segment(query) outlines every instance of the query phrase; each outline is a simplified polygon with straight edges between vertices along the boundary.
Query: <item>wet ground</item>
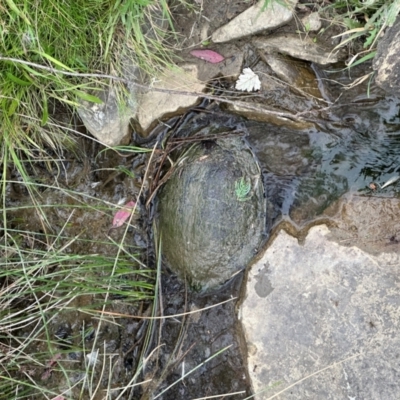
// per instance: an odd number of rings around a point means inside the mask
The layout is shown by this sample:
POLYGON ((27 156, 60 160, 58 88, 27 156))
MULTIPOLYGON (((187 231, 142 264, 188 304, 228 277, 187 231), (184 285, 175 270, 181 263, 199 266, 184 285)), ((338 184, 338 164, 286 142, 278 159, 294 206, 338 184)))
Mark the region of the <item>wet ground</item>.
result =
MULTIPOLYGON (((32 377, 50 388, 63 389, 82 380, 89 349, 99 342, 104 362, 95 366, 93 378, 99 385, 99 391, 93 398, 102 398, 101 391, 111 385, 122 399, 191 399, 217 395, 225 399, 244 399, 252 394, 245 367, 242 338, 236 315, 236 304, 241 292, 241 274, 220 290, 205 295, 191 291, 163 265, 160 283, 160 294, 155 307, 151 301, 135 301, 122 295, 108 303, 106 312, 123 315, 103 322, 99 331, 96 317, 77 310, 102 298, 98 295, 77 297, 71 311, 60 313, 49 322, 49 334, 59 344, 55 352, 63 355, 59 362, 68 373, 46 367, 32 366, 32 377), (154 324, 133 316, 149 317, 154 310, 159 318, 154 324), (148 382, 124 391, 126 387, 143 381, 148 382)), ((368 98, 366 84, 344 92, 341 87, 355 79, 338 68, 325 86, 336 102, 330 107, 309 105, 313 127, 301 130, 248 120, 225 111, 214 104, 206 104, 189 112, 186 117, 172 121, 175 128, 162 134, 160 139, 190 137, 213 121, 221 125, 218 134, 244 135, 259 160, 263 173, 269 212, 268 230, 284 225, 295 233, 320 221, 328 221, 338 227, 338 239, 349 240, 349 228, 343 222, 345 215, 339 199, 357 199, 365 213, 364 230, 376 220, 374 198, 386 198, 389 207, 396 207, 400 193, 400 180, 380 190, 381 185, 400 174, 400 101, 394 98, 386 98, 374 87, 368 98)), ((7 205, 10 209, 8 217, 11 229, 28 231, 32 234, 24 239, 26 248, 50 246, 45 242, 46 234, 61 235, 60 248, 68 242, 67 251, 73 254, 99 254, 113 258, 118 252, 118 243, 123 243, 128 254, 123 275, 126 281, 136 281, 139 275, 148 283, 155 283, 157 265, 154 248, 155 237, 152 225, 157 210, 149 200, 157 186, 156 175, 165 153, 160 146, 154 155, 107 151, 89 139, 80 138, 75 152, 66 153, 64 159, 49 166, 42 163, 31 165, 30 174, 41 187, 37 201, 44 206, 48 224, 44 223, 31 204, 26 189, 16 183, 9 185, 7 205), (130 201, 138 201, 139 208, 129 228, 110 229, 118 204, 130 201)), ((211 30, 247 7, 242 1, 229 8, 220 1, 214 2, 215 14, 204 14, 210 21, 211 30)), ((400 227, 394 222, 390 228, 382 227, 378 236, 371 239, 377 246, 396 245, 400 242, 400 227)), ((298 111, 299 103, 295 94, 283 90, 279 97, 266 99, 271 102, 284 98, 281 109, 298 111)), ((193 41, 204 38, 190 36, 192 16, 182 14, 178 26, 187 27, 181 32, 193 41)), ((86 398, 87 392, 79 388, 71 392, 71 398, 86 398)), ((157 138, 140 145, 151 150, 157 138)), ((21 178, 11 170, 9 179, 17 182, 21 178)), ((22 329, 17 334, 22 337, 29 334, 30 328, 22 329)), ((44 351, 39 345, 33 344, 32 353, 44 351)), ((221 90, 228 88, 231 83, 221 82, 221 90)))
MULTIPOLYGON (((342 215, 338 200, 351 196, 369 204, 376 198, 384 197, 397 204, 400 189, 396 182, 382 190, 378 187, 399 174, 400 137, 397 131, 400 104, 396 99, 386 98, 368 104, 352 101, 320 123, 327 129, 316 128, 300 131, 247 120, 223 113, 216 105, 209 105, 206 112, 191 112, 174 134, 188 138, 217 119, 224 133, 244 135, 258 158, 263 172, 269 206, 269 222, 276 227, 284 221, 295 231, 326 219, 339 226, 342 215), (371 183, 376 183, 376 188, 371 190, 371 183)), ((214 293, 203 295, 191 291, 167 269, 163 267, 157 315, 164 317, 152 326, 151 344, 146 351, 147 365, 134 382, 152 378, 151 383, 133 389, 130 398, 157 398, 165 399, 190 398, 227 393, 237 393, 224 397, 239 399, 251 395, 243 357, 240 328, 237 321, 235 308, 240 291, 242 276, 238 276, 232 283, 214 293), (186 317, 167 317, 189 312, 186 317), (214 305, 205 311, 195 311, 214 305)), ((91 145, 89 140, 82 140, 81 145, 86 157, 71 154, 52 173, 38 165, 32 171, 44 187, 40 194, 40 202, 47 206, 46 213, 52 233, 56 235, 62 232, 65 239, 79 237, 68 246, 68 252, 75 254, 101 254, 111 256, 117 251, 112 241, 123 242, 135 257, 130 260, 131 273, 126 272, 126 279, 134 280, 137 276, 134 270, 141 268, 136 259, 151 269, 156 270, 151 224, 154 211, 152 207, 146 208, 147 190, 140 199, 140 211, 123 239, 124 229, 109 230, 119 200, 137 199, 150 156, 146 154, 120 156, 110 151, 99 154, 101 147, 91 145), (132 174, 120 172, 124 168, 132 174)), ((59 349, 64 355, 64 368, 77 371, 70 376, 72 384, 81 378, 85 358, 82 343, 89 349, 95 341, 105 346, 102 357, 113 357, 114 368, 96 372, 100 377, 112 372, 113 386, 122 386, 131 380, 141 358, 141 348, 148 323, 132 318, 120 318, 117 325, 106 321, 95 336, 96 321, 85 313, 73 311, 59 313, 50 323, 50 334, 59 340, 59 349)), ((17 210, 8 212, 10 227, 32 232, 31 246, 41 243, 45 237, 40 220, 33 208, 18 208, 29 203, 27 193, 18 184, 10 185, 9 207, 17 210)), ((151 302, 132 303, 123 297, 112 301, 106 310, 127 315, 150 315, 151 302)), ((398 243, 400 227, 384 227, 374 242, 385 245, 398 243)), ((47 369, 36 369, 34 375, 50 386, 66 387, 66 383, 55 370, 43 379, 47 369)), ((365 220, 376 226, 375 208, 364 205, 365 220)), ((71 308, 95 303, 96 296, 81 296, 71 308)), ((145 279, 154 283, 154 274, 149 273, 145 279)), ((105 388, 109 381, 103 378, 102 384, 105 388)), ((23 336, 28 333, 22 329, 19 334, 23 336)), ((342 223, 342 239, 345 231, 342 223)))

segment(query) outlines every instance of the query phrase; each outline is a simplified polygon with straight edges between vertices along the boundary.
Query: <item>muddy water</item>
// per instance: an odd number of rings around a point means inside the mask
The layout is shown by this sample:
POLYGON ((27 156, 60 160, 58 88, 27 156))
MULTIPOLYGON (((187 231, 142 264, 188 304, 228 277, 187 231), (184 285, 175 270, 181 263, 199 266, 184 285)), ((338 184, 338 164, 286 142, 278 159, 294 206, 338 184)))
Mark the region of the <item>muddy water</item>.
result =
POLYGON ((352 104, 343 106, 330 121, 324 123, 325 130, 316 128, 305 131, 296 131, 253 122, 245 123, 249 132, 248 141, 259 159, 263 169, 268 195, 274 205, 274 218, 281 216, 288 218, 297 225, 307 224, 313 219, 323 216, 325 210, 345 193, 355 193, 366 196, 397 197, 400 192, 400 185, 394 183, 380 191, 379 187, 400 174, 400 139, 399 100, 392 98, 387 98, 376 102, 371 106, 352 104), (370 184, 375 184, 377 190, 371 190, 370 184))

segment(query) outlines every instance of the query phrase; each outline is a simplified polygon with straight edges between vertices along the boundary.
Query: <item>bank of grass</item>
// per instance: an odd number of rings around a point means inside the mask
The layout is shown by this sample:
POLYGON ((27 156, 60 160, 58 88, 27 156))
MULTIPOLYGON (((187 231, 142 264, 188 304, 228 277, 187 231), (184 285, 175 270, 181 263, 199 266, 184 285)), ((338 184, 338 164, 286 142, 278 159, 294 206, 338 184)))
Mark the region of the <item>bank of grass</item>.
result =
MULTIPOLYGON (((122 360, 106 348, 111 339, 104 333, 119 324, 118 310, 131 310, 140 315, 140 303, 150 304, 155 298, 156 272, 147 268, 125 242, 127 230, 119 243, 110 241, 105 236, 103 241, 66 234, 71 221, 66 220, 61 228, 46 231, 39 223, 36 230, 23 229, 28 223, 25 218, 19 219, 18 215, 32 215, 32 219, 40 219, 37 207, 41 207, 40 214, 47 215, 46 206, 61 210, 71 210, 70 204, 26 205, 10 207, 3 211, 4 219, 1 227, 0 244, 0 393, 10 399, 74 399, 79 398, 92 399, 103 390, 109 397, 118 369, 114 366, 122 360), (108 249, 102 253, 89 252, 94 245, 108 249), (109 387, 104 387, 104 381, 108 381, 109 387), (76 252, 78 248, 86 251, 76 252)), ((100 210, 111 216, 115 209, 104 203, 93 206, 85 206, 88 213, 100 210)), ((139 379, 141 365, 135 375, 139 379)), ((89 227, 79 227, 83 231, 89 227)), ((57 190, 49 186, 48 190, 57 190)), ((82 197, 82 192, 75 195, 82 197)))
POLYGON ((97 92, 114 84, 123 108, 125 98, 125 85, 104 78, 71 76, 56 72, 60 70, 73 73, 124 75, 123 67, 132 63, 139 66, 143 72, 153 73, 162 65, 171 65, 171 54, 162 44, 166 32, 171 25, 167 0, 75 0, 67 1, 45 0, 6 0, 0 4, 0 100, 0 152, 3 177, 9 164, 17 168, 23 180, 29 180, 22 160, 33 161, 50 151, 58 156, 64 149, 73 147, 73 141, 67 129, 72 120, 79 101, 100 102, 97 92), (38 69, 35 64, 49 69, 38 69))
POLYGON ((375 57, 377 44, 379 40, 383 35, 385 29, 393 25, 400 11, 400 0, 370 0, 366 1, 360 0, 340 0, 331 2, 331 4, 322 9, 322 11, 333 10, 334 12, 332 23, 337 23, 345 28, 346 31, 336 37, 342 37, 340 44, 336 47, 339 48, 350 45, 356 41, 360 41, 363 45, 363 50, 356 52, 348 62, 348 69, 375 57))
MULTIPOLYGON (((97 93, 113 84, 123 108, 126 88, 124 84, 96 77, 82 77, 74 74, 100 74, 124 75, 122 61, 140 66, 142 71, 152 74, 161 66, 171 65, 170 52, 161 45, 170 23, 167 1, 135 0, 77 0, 67 1, 45 0, 7 0, 0 4, 0 175, 1 194, 0 253, 0 393, 10 399, 48 399, 95 398, 103 390, 111 390, 118 360, 98 337, 119 323, 113 312, 114 304, 140 315, 139 305, 155 299, 155 272, 148 269, 125 243, 126 233, 119 243, 104 239, 108 253, 92 253, 89 239, 67 235, 69 220, 61 227, 51 226, 47 205, 41 204, 40 191, 60 190, 54 170, 60 169, 66 153, 75 148, 75 111, 79 101, 99 102, 97 93), (45 188, 35 173, 35 165, 47 168, 54 181, 45 188), (9 200, 13 184, 30 194, 30 200, 23 195, 24 204, 9 200), (25 228, 29 213, 23 211, 23 207, 30 207, 31 216, 37 220, 37 227, 25 228), (92 342, 85 340, 90 330, 94 330, 92 342), (85 248, 85 252, 75 252, 75 248, 85 248), (104 387, 103 381, 108 381, 109 388, 104 387), (68 76, 58 71, 73 73, 68 76), (64 329, 67 324, 72 332, 64 329), (80 334, 75 333, 80 325, 80 334)), ((101 209, 111 222, 116 208, 109 204, 83 205, 88 213, 101 209)), ((140 374, 140 363, 131 384, 137 384, 140 374)), ((53 205, 61 210, 71 207, 67 204, 53 205)))

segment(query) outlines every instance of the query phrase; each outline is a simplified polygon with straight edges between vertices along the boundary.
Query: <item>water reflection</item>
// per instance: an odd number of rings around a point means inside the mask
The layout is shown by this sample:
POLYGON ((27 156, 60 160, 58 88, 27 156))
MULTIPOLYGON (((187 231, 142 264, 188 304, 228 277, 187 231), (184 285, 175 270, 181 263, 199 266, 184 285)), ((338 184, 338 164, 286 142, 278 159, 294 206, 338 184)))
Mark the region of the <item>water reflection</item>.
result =
POLYGON ((392 197, 400 195, 400 181, 374 193, 369 186, 371 182, 382 185, 394 176, 400 175, 400 122, 399 103, 395 98, 382 99, 375 105, 362 106, 355 104, 341 108, 333 117, 330 124, 324 124, 324 129, 303 131, 296 131, 250 121, 246 123, 249 133, 248 141, 259 159, 263 169, 268 195, 276 207, 275 214, 281 213, 297 220, 296 222, 304 222, 320 215, 330 204, 348 191, 371 196, 392 197))

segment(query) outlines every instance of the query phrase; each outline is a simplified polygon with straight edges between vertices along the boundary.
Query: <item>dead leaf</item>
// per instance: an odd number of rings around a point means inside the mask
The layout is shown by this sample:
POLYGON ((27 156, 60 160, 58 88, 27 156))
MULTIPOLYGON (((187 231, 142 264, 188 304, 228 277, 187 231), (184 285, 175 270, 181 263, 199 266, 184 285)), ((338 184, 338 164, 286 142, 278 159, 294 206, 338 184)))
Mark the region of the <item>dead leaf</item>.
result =
POLYGON ((256 91, 261 89, 261 83, 259 77, 249 68, 244 68, 236 83, 235 87, 237 90, 250 92, 254 90, 256 91))
POLYGON ((383 189, 390 185, 394 184, 396 182, 400 179, 400 176, 395 176, 393 177, 386 182, 386 183, 381 186, 380 185, 380 189, 383 189))
POLYGON ((210 50, 194 50, 189 53, 195 57, 199 58, 210 63, 216 64, 224 60, 224 57, 218 53, 214 51, 210 50))
POLYGON ((45 372, 42 374, 41 379, 42 380, 46 380, 50 377, 53 370, 53 368, 57 363, 57 359, 58 361, 61 357, 61 353, 56 353, 51 360, 47 363, 45 372))
POLYGON ((115 214, 113 219, 112 228, 110 229, 114 229, 119 227, 122 226, 125 221, 129 218, 131 214, 133 209, 135 208, 136 204, 134 201, 130 201, 121 209, 115 214))

